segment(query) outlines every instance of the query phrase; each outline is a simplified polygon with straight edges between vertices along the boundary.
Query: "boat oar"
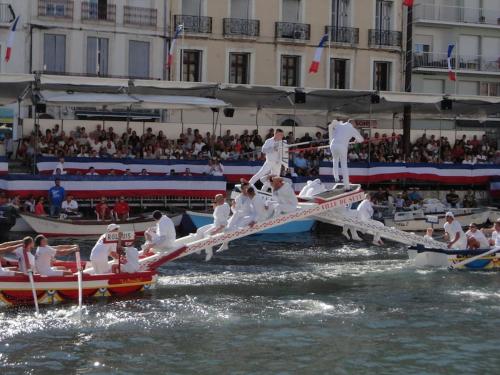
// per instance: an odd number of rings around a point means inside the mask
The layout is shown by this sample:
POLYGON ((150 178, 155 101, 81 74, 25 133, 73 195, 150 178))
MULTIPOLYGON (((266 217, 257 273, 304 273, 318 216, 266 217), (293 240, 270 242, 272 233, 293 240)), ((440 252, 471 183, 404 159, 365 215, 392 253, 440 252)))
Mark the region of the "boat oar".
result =
POLYGON ((499 252, 500 252, 500 248, 499 247, 495 247, 495 248, 477 255, 470 258, 468 258, 460 262, 453 264, 451 264, 448 268, 453 269, 464 266, 470 263, 494 253, 499 252))
POLYGON ((81 311, 82 308, 83 300, 83 296, 82 275, 82 269, 80 253, 79 248, 75 254, 77 269, 78 290, 78 306, 81 311))
POLYGON ((39 311, 38 300, 34 279, 32 266, 29 260, 28 254, 24 249, 23 251, 24 261, 31 287, 32 291, 33 299, 35 307, 36 312, 38 315, 39 311))

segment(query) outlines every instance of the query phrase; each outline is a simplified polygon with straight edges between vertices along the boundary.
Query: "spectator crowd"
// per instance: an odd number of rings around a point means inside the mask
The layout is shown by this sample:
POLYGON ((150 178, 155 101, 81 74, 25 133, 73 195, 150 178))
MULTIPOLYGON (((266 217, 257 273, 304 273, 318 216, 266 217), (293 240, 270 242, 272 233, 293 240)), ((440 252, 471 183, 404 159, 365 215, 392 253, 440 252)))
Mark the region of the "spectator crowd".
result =
MULTIPOLYGON (((21 141, 17 150, 17 158, 28 161, 36 154, 43 156, 104 158, 167 159, 176 160, 218 160, 218 162, 228 160, 261 160, 265 157, 260 151, 264 140, 273 136, 273 128, 263 138, 256 129, 251 132, 246 130, 241 134, 234 134, 228 129, 223 136, 217 136, 207 131, 204 135, 197 129, 187 128, 186 132, 180 134, 177 140, 168 139, 161 129, 156 135, 150 127, 140 136, 130 128, 121 135, 117 134, 112 127, 104 130, 100 124, 90 133, 83 127, 79 127, 67 134, 56 124, 52 129, 48 129, 43 133, 39 131, 21 141)), ((424 134, 412 144, 410 157, 405 161, 419 163, 475 164, 484 163, 500 163, 500 157, 495 139, 490 139, 485 135, 479 140, 476 135, 469 139, 464 135, 451 144, 447 137, 437 137, 424 134)), ((395 133, 389 135, 376 132, 372 138, 365 134, 365 142, 350 145, 348 157, 351 162, 363 161, 378 162, 403 162, 402 137, 395 133)), ((328 133, 318 131, 313 137, 308 132, 302 138, 295 138, 291 131, 286 138, 289 144, 311 142, 303 146, 305 151, 292 153, 292 165, 297 175, 310 176, 318 175, 321 161, 331 160, 328 148, 317 149, 312 146, 326 145, 328 141, 328 133)))

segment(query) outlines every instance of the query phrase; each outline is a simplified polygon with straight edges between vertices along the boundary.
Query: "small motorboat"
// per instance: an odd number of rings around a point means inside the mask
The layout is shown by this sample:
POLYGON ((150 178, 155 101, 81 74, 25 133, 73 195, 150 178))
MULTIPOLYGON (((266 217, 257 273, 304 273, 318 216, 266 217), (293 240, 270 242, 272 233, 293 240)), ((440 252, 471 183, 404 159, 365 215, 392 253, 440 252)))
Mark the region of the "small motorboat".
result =
MULTIPOLYGON (((302 219, 300 220, 292 221, 281 225, 276 227, 270 228, 258 233, 259 235, 264 234, 288 234, 310 232, 316 220, 310 219, 302 219)), ((195 229, 198 229, 202 227, 213 223, 213 218, 212 214, 189 211, 186 211, 186 215, 191 221, 195 229)))
POLYGON ((479 270, 500 270, 500 249, 495 250, 489 249, 463 250, 428 248, 421 246, 411 246, 408 250, 409 259, 417 267, 443 267, 460 269, 479 270), (469 263, 468 259, 472 260, 469 263))
MULTIPOLYGON (((102 221, 82 219, 63 219, 53 218, 25 213, 19 214, 30 226, 34 232, 50 237, 59 237, 76 238, 85 237, 96 238, 106 231, 106 228, 112 221, 102 221)), ((151 217, 137 217, 121 222, 117 222, 121 227, 121 231, 134 232, 136 236, 143 236, 145 230, 155 225, 155 220, 151 217)), ((171 217, 176 226, 180 225, 182 218, 182 214, 171 217)))

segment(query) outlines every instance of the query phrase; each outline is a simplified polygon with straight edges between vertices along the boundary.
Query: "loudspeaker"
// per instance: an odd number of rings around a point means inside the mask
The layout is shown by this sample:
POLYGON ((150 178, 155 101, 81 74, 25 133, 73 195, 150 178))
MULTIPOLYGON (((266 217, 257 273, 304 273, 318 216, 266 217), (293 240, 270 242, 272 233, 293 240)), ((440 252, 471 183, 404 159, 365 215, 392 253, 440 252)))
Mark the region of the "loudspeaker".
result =
POLYGON ((377 94, 372 94, 371 97, 371 104, 379 104, 380 102, 380 96, 377 94))
POLYGON ((452 110, 452 100, 444 98, 441 102, 441 110, 452 110))
POLYGON ((232 118, 234 115, 235 109, 233 108, 224 108, 223 112, 226 118, 227 117, 232 118))
POLYGON ((35 108, 36 112, 40 114, 41 113, 46 113, 46 104, 44 103, 37 103, 35 106, 35 108))
POLYGON ((306 103, 306 93, 303 91, 299 89, 295 89, 294 98, 294 103, 297 104, 302 104, 306 103))
POLYGON ((219 112, 219 108, 213 107, 211 108, 212 112, 217 113, 219 112))

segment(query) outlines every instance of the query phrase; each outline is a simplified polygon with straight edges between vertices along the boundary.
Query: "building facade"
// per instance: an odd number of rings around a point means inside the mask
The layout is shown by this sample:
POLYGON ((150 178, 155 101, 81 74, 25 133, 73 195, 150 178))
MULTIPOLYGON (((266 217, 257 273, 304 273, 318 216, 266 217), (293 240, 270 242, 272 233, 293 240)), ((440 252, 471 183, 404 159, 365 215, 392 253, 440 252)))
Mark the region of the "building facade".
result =
POLYGON ((24 73, 37 71, 56 74, 124 77, 226 83, 352 89, 400 90, 402 79, 402 0, 159 0, 22 0, 10 1, 4 0, 0 6, 0 53, 4 53, 10 17, 9 3, 17 16, 21 15, 13 56, 10 63, 0 63, 0 73, 24 73), (308 69, 319 41, 326 33, 328 36, 318 74, 309 74, 308 69), (184 25, 184 32, 177 42, 175 58, 171 68, 166 66, 168 50, 172 36, 179 25, 184 25))
POLYGON ((417 92, 468 95, 500 96, 500 0, 417 0, 414 9, 414 22, 413 39, 414 43, 413 64, 413 91, 417 92), (455 45, 451 57, 451 65, 457 76, 456 82, 448 79, 447 50, 450 44, 455 45))

